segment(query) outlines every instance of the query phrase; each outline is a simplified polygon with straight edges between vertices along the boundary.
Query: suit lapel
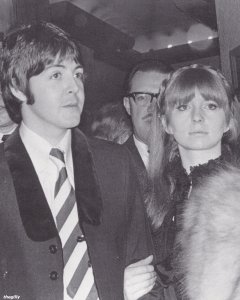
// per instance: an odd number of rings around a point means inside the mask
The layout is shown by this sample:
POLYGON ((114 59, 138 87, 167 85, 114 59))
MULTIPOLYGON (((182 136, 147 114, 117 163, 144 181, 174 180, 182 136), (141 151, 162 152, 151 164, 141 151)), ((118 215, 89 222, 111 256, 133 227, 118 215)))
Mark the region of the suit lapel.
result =
POLYGON ((27 236, 34 241, 44 241, 52 238, 57 235, 56 227, 49 207, 40 183, 30 158, 21 140, 18 128, 7 140, 4 145, 5 154, 12 176, 21 217, 27 236))
POLYGON ((136 146, 134 142, 133 136, 130 136, 128 140, 124 143, 124 146, 128 148, 131 153, 133 158, 134 158, 134 163, 136 170, 138 174, 146 173, 146 169, 142 159, 136 146))
MULTIPOLYGON (((5 155, 8 163, 13 180, 15 190, 21 218, 27 235, 31 239, 35 241, 44 241, 53 238, 58 234, 53 217, 40 183, 30 158, 21 140, 18 129, 17 128, 4 144, 5 155)), ((88 147, 86 139, 82 133, 78 130, 73 130, 72 147, 76 196, 80 221, 95 225, 100 223, 102 207, 102 202, 100 190, 93 164, 92 157, 88 147)))
POLYGON ((89 148, 86 137, 78 129, 72 130, 72 142, 73 164, 74 168, 75 188, 79 217, 80 223, 85 222, 94 225, 99 225, 101 221, 102 203, 101 194, 99 184, 97 179, 96 172, 94 167, 92 155, 89 148))

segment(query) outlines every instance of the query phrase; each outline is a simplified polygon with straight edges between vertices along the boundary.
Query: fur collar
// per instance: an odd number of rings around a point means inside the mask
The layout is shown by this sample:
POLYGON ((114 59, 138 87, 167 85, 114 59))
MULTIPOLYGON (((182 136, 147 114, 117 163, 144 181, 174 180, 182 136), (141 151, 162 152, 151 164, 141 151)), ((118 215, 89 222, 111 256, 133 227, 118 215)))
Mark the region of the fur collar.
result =
MULTIPOLYGON (((5 154, 12 176, 18 204, 21 217, 27 236, 35 241, 44 241, 54 237, 58 234, 52 215, 37 175, 26 150, 21 140, 18 129, 8 138, 4 145, 5 154)), ((92 158, 86 138, 78 129, 74 129, 72 139, 72 147, 74 170, 77 203, 80 222, 86 222, 95 225, 99 225, 101 216, 102 202, 100 195, 100 191, 93 164, 92 158)))
POLYGON ((222 152, 221 156, 215 159, 210 160, 204 164, 198 165, 190 168, 190 175, 186 172, 182 165, 181 159, 179 154, 174 158, 172 162, 169 163, 166 169, 166 174, 168 179, 171 184, 171 191, 177 190, 178 195, 180 190, 182 191, 189 190, 190 184, 194 187, 201 183, 202 180, 207 176, 215 172, 219 169, 223 168, 226 163, 232 163, 238 159, 233 155, 233 153, 228 146, 222 146, 222 152))
POLYGON ((214 299, 223 300, 235 300, 240 299, 239 271, 240 249, 240 228, 239 223, 240 207, 239 203, 240 195, 240 176, 239 163, 230 164, 226 163, 222 168, 205 178, 202 182, 192 193, 190 197, 186 202, 182 218, 182 231, 177 235, 176 244, 178 254, 175 258, 175 276, 180 279, 178 283, 179 291, 184 295, 184 299, 197 300, 210 300, 214 299))

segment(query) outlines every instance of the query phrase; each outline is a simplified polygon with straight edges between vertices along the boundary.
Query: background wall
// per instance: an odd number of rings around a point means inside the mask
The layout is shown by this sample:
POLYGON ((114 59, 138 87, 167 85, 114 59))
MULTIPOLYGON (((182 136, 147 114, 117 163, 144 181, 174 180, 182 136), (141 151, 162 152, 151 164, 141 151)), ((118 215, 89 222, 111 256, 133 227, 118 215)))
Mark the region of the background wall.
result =
POLYGON ((236 46, 240 45, 240 0, 215 0, 216 8, 218 28, 220 47, 221 64, 222 70, 226 77, 230 80, 232 79, 231 72, 229 53, 229 51, 236 47, 236 46))

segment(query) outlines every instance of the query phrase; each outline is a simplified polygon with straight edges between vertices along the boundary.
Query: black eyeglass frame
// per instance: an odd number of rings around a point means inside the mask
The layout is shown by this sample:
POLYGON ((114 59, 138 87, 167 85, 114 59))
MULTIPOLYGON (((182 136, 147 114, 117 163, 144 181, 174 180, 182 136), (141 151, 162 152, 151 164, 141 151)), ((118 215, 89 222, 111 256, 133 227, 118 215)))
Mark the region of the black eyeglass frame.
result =
POLYGON ((124 97, 131 98, 133 98, 134 102, 137 103, 135 98, 137 94, 138 95, 147 95, 151 96, 150 102, 151 104, 154 98, 158 98, 158 97, 160 93, 156 93, 144 92, 133 92, 128 94, 124 97))

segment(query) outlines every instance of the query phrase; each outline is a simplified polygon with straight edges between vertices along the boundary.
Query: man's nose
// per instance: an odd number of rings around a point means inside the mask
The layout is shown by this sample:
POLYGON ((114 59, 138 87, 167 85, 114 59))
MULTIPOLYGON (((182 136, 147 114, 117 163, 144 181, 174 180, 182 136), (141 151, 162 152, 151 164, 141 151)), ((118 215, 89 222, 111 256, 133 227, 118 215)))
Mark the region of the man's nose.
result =
POLYGON ((153 113, 154 111, 157 99, 154 97, 153 99, 149 104, 147 108, 148 113, 153 113))
POLYGON ((68 79, 67 84, 67 92, 70 93, 76 93, 78 92, 80 87, 80 83, 79 80, 72 76, 71 75, 68 79))

